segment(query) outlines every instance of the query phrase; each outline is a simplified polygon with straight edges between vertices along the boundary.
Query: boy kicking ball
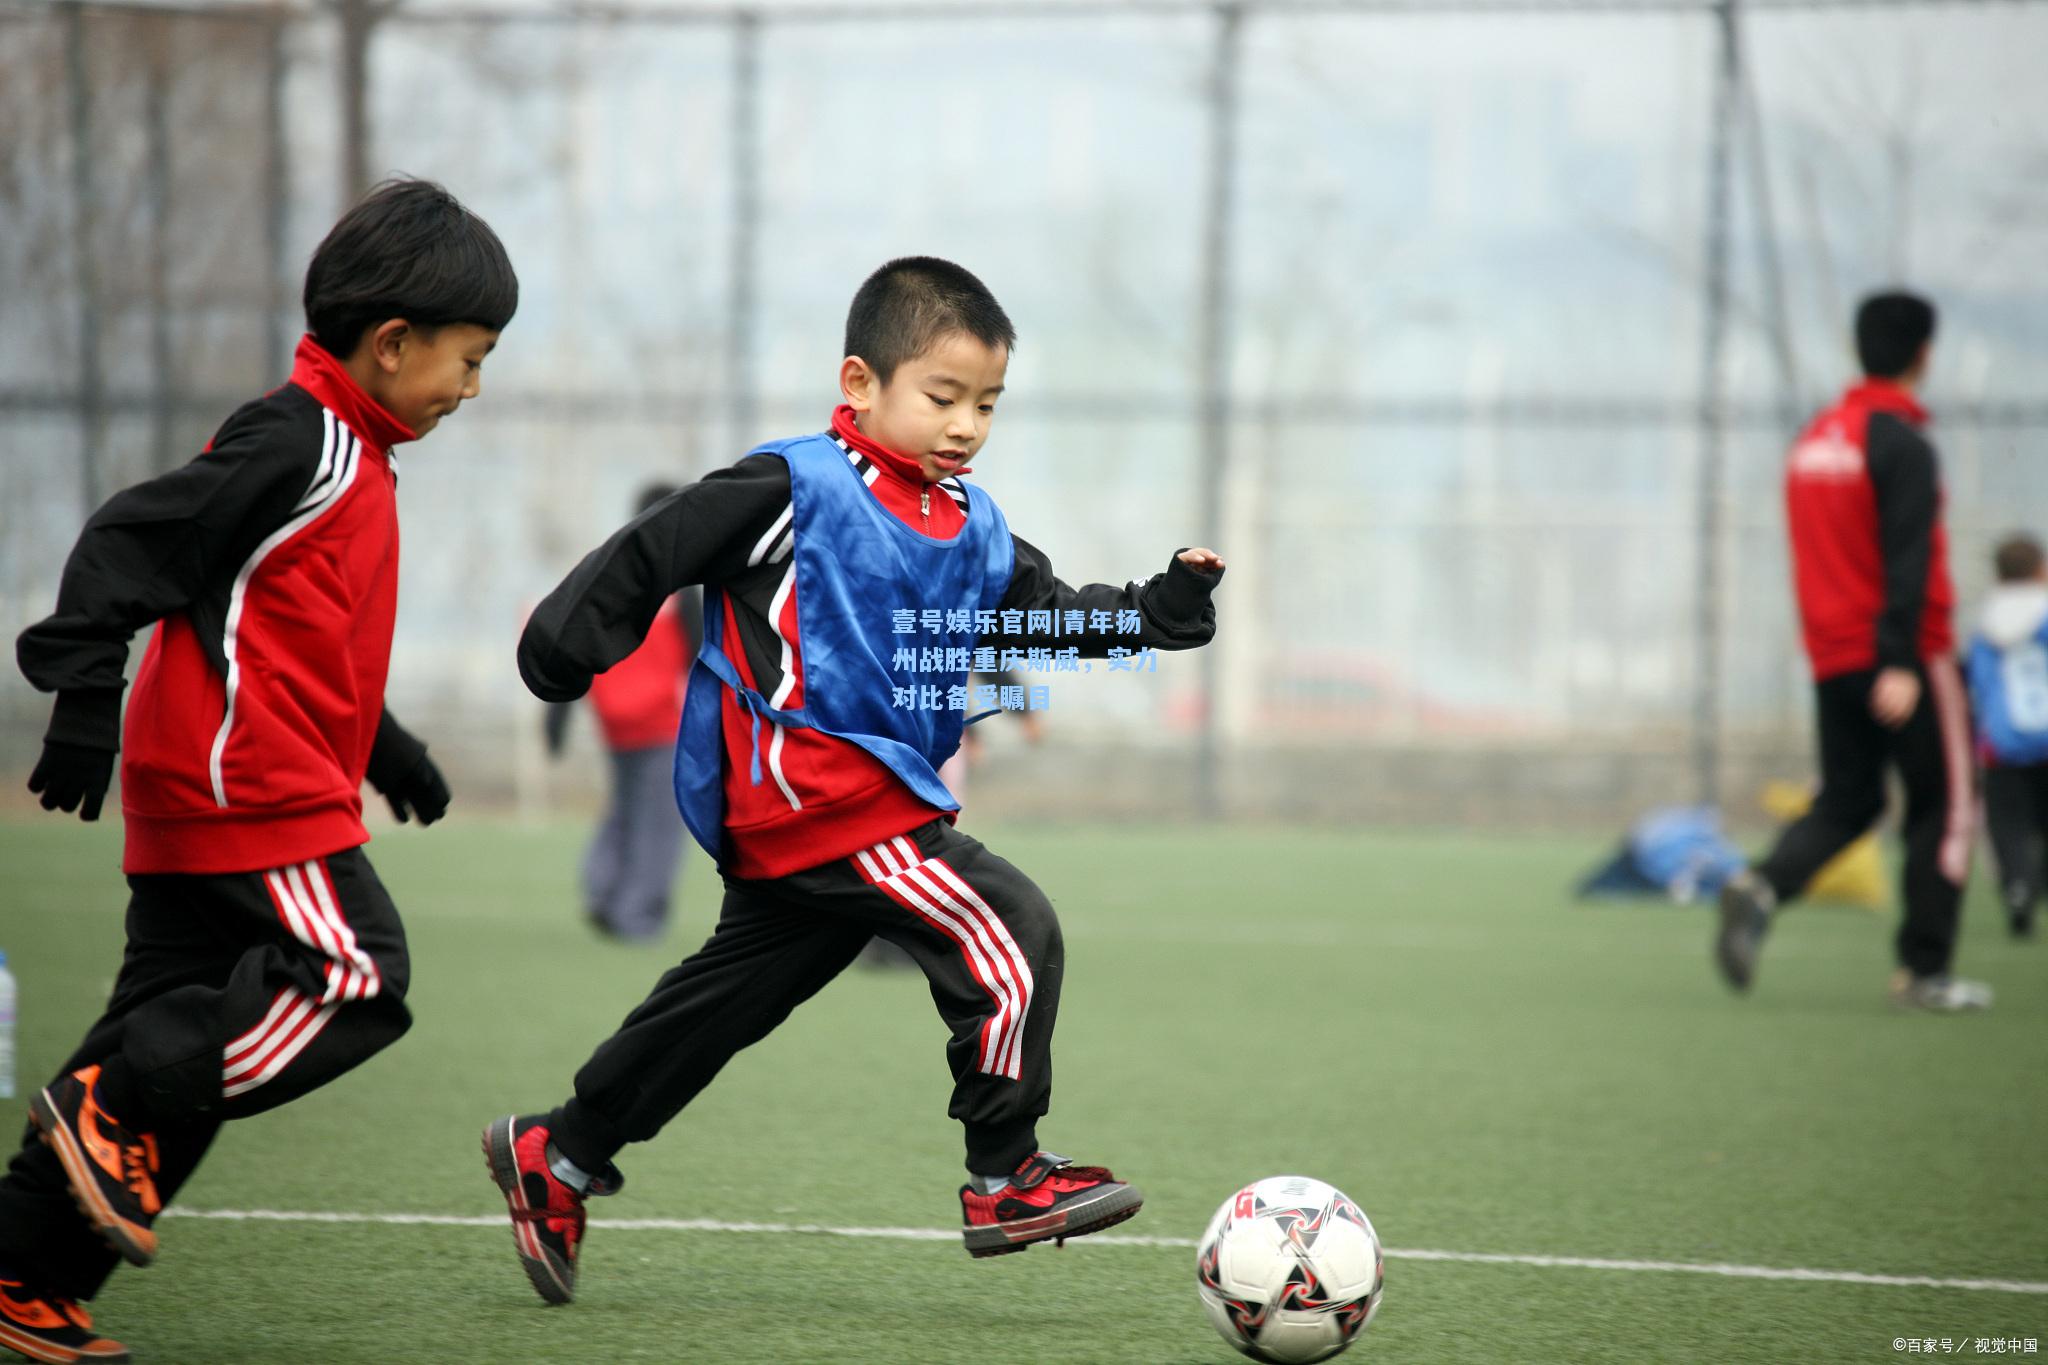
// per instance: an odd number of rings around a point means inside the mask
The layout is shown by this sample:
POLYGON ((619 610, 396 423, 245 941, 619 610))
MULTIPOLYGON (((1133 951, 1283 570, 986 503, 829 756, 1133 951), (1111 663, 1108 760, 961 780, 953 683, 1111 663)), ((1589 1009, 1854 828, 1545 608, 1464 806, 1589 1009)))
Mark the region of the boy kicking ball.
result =
POLYGON ((767 444, 645 512, 584 559, 534 612, 518 649, 522 678, 543 701, 570 701, 639 644, 664 600, 686 584, 705 584, 705 644, 692 671, 677 748, 676 791, 689 830, 718 863, 726 891, 711 939, 666 975, 576 1075, 573 1094, 551 1112, 496 1119, 482 1135, 490 1172, 507 1199, 522 1267, 544 1300, 571 1301, 589 1197, 619 1190, 615 1153, 662 1130, 739 1050, 761 1039, 880 937, 901 946, 925 973, 950 1034, 951 1116, 964 1125, 968 1181, 959 1191, 965 1249, 983 1257, 1097 1231, 1135 1215, 1143 1199, 1128 1183, 1040 1148, 1036 1123, 1048 1110, 1051 1041, 1064 967, 1061 934, 1050 902, 1023 873, 953 826, 959 805, 935 775, 963 734, 967 658, 973 647, 1075 646, 1083 657, 1200 646, 1212 638, 1223 559, 1207 548, 1181 551, 1153 578, 1124 586, 1063 584, 1041 552, 1013 534, 987 493, 960 480, 986 439, 1016 333, 994 296, 966 269, 936 258, 900 258, 875 271, 852 300, 839 379, 843 399, 827 432, 767 444), (1026 635, 1030 612, 1066 626, 1055 639, 1026 635))

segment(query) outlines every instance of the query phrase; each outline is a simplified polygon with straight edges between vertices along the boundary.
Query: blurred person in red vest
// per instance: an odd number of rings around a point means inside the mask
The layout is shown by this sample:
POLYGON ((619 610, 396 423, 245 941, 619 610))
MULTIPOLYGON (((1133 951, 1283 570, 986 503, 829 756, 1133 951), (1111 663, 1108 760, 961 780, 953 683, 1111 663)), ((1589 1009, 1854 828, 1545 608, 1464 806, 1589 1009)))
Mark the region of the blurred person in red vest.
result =
MULTIPOLYGON (((600 934, 630 941, 650 941, 662 935, 670 913, 684 830, 672 787, 673 756, 687 677, 702 638, 701 601, 693 589, 668 599, 639 649, 594 679, 587 695, 609 757, 609 803, 584 856, 581 873, 586 915, 600 934)), ((572 702, 549 706, 545 728, 549 753, 557 757, 564 751, 572 702)), ((645 514, 677 491, 670 484, 653 484, 641 490, 635 514, 645 514)))
POLYGON ((1749 990, 1763 940, 1777 912, 1800 895, 1820 868, 1877 822, 1886 807, 1886 769, 1896 768, 1905 792, 1902 921, 1896 936, 1892 1000, 1903 1008, 1945 1012, 1986 1008, 1990 987, 1951 975, 1975 821, 1969 707, 1955 657, 1954 608, 1937 452, 1924 432, 1930 416, 1919 400, 1937 319, 1932 303, 1909 292, 1883 292, 1864 299, 1855 318, 1855 340, 1863 377, 1809 423, 1787 458, 1784 485, 1796 600, 1815 687, 1821 790, 1807 813, 1783 830, 1769 855, 1725 884, 1714 956, 1723 977, 1738 991, 1749 990))

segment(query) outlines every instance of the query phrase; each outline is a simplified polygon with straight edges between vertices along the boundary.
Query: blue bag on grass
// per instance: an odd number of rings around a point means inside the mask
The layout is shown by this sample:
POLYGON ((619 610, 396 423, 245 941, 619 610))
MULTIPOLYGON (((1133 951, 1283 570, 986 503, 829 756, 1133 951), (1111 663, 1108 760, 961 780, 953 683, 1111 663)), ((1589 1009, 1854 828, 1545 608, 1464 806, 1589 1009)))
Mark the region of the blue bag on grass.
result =
POLYGON ((1664 895, 1680 904, 1716 894, 1724 883, 1747 864, 1743 853, 1722 833, 1718 811, 1710 807, 1673 807, 1654 810, 1635 823, 1616 857, 1584 878, 1577 889, 1580 897, 1664 895))

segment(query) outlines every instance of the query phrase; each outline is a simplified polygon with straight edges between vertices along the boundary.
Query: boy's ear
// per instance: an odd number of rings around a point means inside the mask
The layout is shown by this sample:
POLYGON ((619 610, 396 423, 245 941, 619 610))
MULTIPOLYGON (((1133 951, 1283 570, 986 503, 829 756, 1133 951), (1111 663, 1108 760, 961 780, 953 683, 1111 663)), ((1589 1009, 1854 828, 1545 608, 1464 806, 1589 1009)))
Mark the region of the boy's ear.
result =
POLYGON ((404 346, 413 339, 414 333, 409 323, 404 318, 392 318, 381 323, 364 334, 363 344, 370 349, 370 357, 377 366, 387 373, 395 373, 399 367, 404 346))
POLYGON ((872 407, 880 386, 873 371, 863 359, 857 356, 846 356, 842 362, 840 373, 841 393, 847 404, 857 412, 866 412, 872 407))

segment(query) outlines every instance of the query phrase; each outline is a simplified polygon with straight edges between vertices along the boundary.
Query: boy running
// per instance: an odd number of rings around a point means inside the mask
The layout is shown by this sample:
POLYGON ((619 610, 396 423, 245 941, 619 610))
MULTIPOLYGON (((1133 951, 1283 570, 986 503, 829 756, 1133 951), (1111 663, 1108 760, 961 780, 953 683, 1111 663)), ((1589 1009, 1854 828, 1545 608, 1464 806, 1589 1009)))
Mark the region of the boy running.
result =
POLYGON ((28 782, 44 806, 98 819, 119 749, 129 901, 125 955, 106 1012, 31 1106, 32 1130, 0 1185, 0 1345, 42 1362, 127 1361, 126 1349, 97 1334, 84 1308, 121 1258, 142 1267, 157 1255, 156 1216, 193 1172, 221 1124, 290 1102, 340 1076, 407 1031, 408 956, 396 911, 365 856, 360 787, 367 776, 402 819, 438 820, 450 794, 427 750, 382 707, 395 612, 399 545, 394 445, 422 437, 479 391, 481 365, 517 306, 517 278, 494 232, 434 183, 401 180, 381 186, 345 215, 314 253, 303 290, 308 327, 287 384, 235 411, 196 460, 116 495, 91 517, 65 565, 54 614, 20 635, 18 662, 36 688, 57 693, 41 759, 28 782), (160 621, 141 664, 123 726, 121 692, 130 637, 160 621))
POLYGON ((1207 549, 1183 551, 1149 581, 1073 588, 1057 579, 1043 553, 1013 535, 990 497, 959 479, 986 439, 1016 333, 1000 305, 974 275, 944 260, 905 257, 883 266, 860 287, 849 311, 837 409, 828 432, 767 444, 642 515, 585 558, 531 616, 518 652, 522 679, 542 700, 567 701, 636 647, 668 595, 688 584, 705 584, 705 642, 691 677, 677 749, 676 792, 688 827, 719 864, 726 889, 718 925, 700 950, 668 973, 576 1075, 573 1095, 551 1113, 499 1118, 483 1132, 487 1162, 510 1207, 517 1249, 532 1285, 550 1303, 571 1301, 588 1196, 615 1193, 622 1178, 612 1158, 626 1143, 651 1139, 738 1051, 765 1036, 879 936, 902 946, 926 974, 951 1037, 952 1116, 964 1124, 969 1182, 959 1190, 966 1250, 981 1257, 1096 1231, 1134 1215, 1142 1196, 1104 1171, 1040 1149, 1035 1124, 1046 1111, 1064 949, 1052 906, 1028 877, 952 826, 958 806, 935 772, 961 741, 963 712, 925 706, 965 680, 972 646, 1023 646, 1025 612, 1050 611, 1073 629, 1053 642, 1099 658, 1124 645, 1182 650, 1210 640, 1223 559, 1207 549), (905 670, 905 643, 953 653, 959 668, 905 670), (1111 630, 1117 612, 1142 625, 1135 636, 1111 630))

